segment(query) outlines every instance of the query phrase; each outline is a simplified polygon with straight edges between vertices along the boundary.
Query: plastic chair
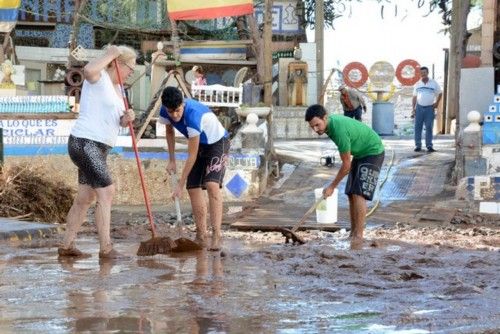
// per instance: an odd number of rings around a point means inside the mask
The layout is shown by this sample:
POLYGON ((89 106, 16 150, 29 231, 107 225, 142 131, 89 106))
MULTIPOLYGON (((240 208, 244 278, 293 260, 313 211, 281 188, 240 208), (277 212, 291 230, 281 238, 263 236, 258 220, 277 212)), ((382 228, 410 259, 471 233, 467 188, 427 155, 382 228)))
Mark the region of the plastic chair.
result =
POLYGON ((241 85, 242 85, 244 79, 248 71, 248 67, 242 67, 242 68, 238 70, 235 76, 233 85, 234 87, 238 87, 241 85))

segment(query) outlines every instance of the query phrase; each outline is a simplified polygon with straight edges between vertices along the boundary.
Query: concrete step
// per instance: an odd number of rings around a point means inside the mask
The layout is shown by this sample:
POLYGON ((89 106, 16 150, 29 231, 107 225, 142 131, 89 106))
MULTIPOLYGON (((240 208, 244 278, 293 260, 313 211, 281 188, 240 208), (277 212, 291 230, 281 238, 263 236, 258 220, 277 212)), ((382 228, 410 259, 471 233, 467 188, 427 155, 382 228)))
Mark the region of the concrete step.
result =
POLYGON ((61 225, 41 223, 28 222, 5 218, 0 218, 0 240, 20 241, 44 238, 50 235, 60 233, 63 231, 63 227, 61 225))

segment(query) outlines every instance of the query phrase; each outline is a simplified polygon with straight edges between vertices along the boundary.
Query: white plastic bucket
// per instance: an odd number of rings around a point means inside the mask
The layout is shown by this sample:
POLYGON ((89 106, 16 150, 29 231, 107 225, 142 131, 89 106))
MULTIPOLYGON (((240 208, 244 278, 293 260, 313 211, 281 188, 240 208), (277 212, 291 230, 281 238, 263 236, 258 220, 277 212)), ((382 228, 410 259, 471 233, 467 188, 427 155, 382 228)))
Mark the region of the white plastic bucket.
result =
MULTIPOLYGON (((320 202, 316 209, 316 217, 317 223, 326 224, 333 223, 337 222, 338 195, 338 191, 339 190, 335 189, 332 195, 320 202)), ((323 188, 317 188, 314 190, 316 201, 323 197, 323 188)))

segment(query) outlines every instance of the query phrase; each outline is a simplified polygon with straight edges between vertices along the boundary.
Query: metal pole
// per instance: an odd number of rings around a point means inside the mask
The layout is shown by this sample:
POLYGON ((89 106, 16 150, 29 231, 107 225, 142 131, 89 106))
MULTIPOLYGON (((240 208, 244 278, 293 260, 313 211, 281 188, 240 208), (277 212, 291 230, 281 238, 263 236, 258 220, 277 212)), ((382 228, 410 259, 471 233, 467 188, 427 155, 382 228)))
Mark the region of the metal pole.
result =
POLYGON ((4 163, 4 156, 3 133, 3 128, 0 128, 0 167, 2 167, 4 163))
POLYGON ((441 133, 445 134, 450 132, 449 129, 447 122, 448 116, 447 104, 448 88, 448 74, 449 68, 448 70, 449 60, 449 51, 448 47, 443 49, 444 53, 444 76, 443 91, 442 102, 443 100, 442 107, 443 112, 442 115, 442 122, 441 133))

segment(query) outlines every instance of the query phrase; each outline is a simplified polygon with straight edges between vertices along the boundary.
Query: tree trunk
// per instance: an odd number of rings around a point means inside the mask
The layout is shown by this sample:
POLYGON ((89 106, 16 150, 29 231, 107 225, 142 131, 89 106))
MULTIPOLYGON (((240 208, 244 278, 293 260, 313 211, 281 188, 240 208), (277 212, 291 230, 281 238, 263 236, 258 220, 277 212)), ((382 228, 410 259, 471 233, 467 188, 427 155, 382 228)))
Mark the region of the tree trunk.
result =
POLYGON ((267 107, 272 105, 272 65, 272 10, 273 0, 266 0, 265 3, 264 22, 263 39, 264 45, 263 49, 264 53, 264 102, 267 107))
POLYGON ((453 0, 452 11, 451 37, 450 48, 449 76, 448 81, 448 99, 447 103, 448 109, 448 128, 450 127, 451 121, 454 117, 456 122, 455 131, 455 146, 456 144, 454 181, 457 182, 463 177, 464 172, 463 168, 464 161, 462 145, 462 138, 460 129, 462 120, 460 118, 459 106, 461 69, 461 63, 465 53, 467 38, 467 29, 466 27, 467 19, 470 9, 470 0, 453 0))
MULTIPOLYGON (((272 107, 273 104, 272 99, 272 83, 273 78, 272 73, 273 64, 272 57, 272 12, 273 0, 265 0, 264 19, 263 41, 264 79, 264 102, 266 106, 272 107)), ((274 149, 273 116, 271 111, 266 118, 267 124, 267 134, 268 132, 266 147, 266 161, 271 162, 274 158, 275 154, 274 149)))
POLYGON ((68 68, 74 66, 77 62, 70 53, 77 47, 78 36, 79 34, 80 16, 81 13, 86 6, 87 0, 75 0, 75 7, 76 9, 73 18, 72 27, 69 44, 68 68))
POLYGON ((264 80, 263 81, 264 75, 264 63, 263 46, 262 39, 260 35, 254 15, 247 15, 247 23, 248 21, 252 42, 253 40, 252 48, 256 58, 257 64, 257 72, 255 80, 255 84, 262 84, 264 80))
POLYGON ((238 35, 240 40, 250 39, 249 38, 249 36, 246 23, 246 19, 245 16, 238 16, 236 20, 236 26, 238 35))
POLYGON ((77 44, 78 37, 79 31, 80 15, 83 10, 86 6, 87 0, 77 0, 75 6, 76 4, 76 8, 74 16, 73 15, 72 30, 70 44, 70 52, 76 48, 77 44))
POLYGON ((179 70, 180 68, 180 39, 179 37, 177 24, 175 20, 170 19, 171 31, 171 40, 173 44, 173 55, 175 63, 176 69, 179 70))

